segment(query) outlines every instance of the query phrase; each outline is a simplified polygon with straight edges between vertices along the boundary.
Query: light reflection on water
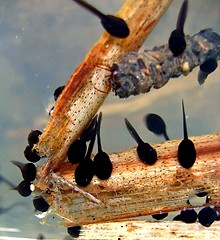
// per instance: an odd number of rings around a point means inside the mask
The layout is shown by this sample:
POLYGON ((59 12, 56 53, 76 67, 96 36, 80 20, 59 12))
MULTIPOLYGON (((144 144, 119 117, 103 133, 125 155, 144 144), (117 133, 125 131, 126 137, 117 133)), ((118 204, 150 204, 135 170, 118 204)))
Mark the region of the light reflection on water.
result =
MULTIPOLYGON (((0 9, 0 73, 1 89, 0 97, 1 101, 0 114, 1 124, 0 147, 1 153, 0 174, 7 178, 15 185, 21 181, 20 173, 10 162, 10 160, 24 161, 23 150, 27 144, 26 137, 31 129, 43 129, 48 117, 46 108, 55 88, 65 83, 72 72, 78 65, 92 45, 97 41, 103 30, 97 19, 70 1, 52 0, 54 1, 44 0, 33 1, 25 0, 1 0, 0 9)), ((134 145, 124 125, 124 116, 129 119, 143 138, 150 142, 156 142, 164 140, 146 131, 142 118, 146 113, 154 112, 162 116, 166 122, 169 138, 182 138, 181 107, 181 99, 184 99, 189 135, 199 135, 219 131, 220 108, 219 110, 220 95, 219 78, 220 72, 219 67, 207 80, 203 86, 199 86, 197 82, 197 68, 189 76, 171 80, 163 89, 152 91, 148 94, 123 100, 118 99, 110 94, 102 108, 104 114, 102 126, 103 146, 107 151, 116 151, 128 148, 134 145)), ((17 204, 7 212, 0 215, 0 235, 4 236, 35 237, 41 232, 48 237, 62 239, 66 234, 65 229, 42 226, 34 215, 34 209, 31 202, 31 197, 23 199, 14 191, 8 191, 9 186, 1 181, 0 208, 4 209, 17 204), (1 230, 1 228, 19 229, 20 233, 14 233, 1 230)), ((201 29, 210 27, 220 34, 219 0, 190 1, 188 17, 186 21, 185 32, 191 34, 197 33, 201 29)), ((179 9, 179 0, 174 2, 144 45, 144 47, 149 49, 156 45, 160 45, 166 43, 170 33, 175 26, 176 19, 179 9)), ((97 0, 93 3, 104 11, 110 13, 114 13, 124 1, 103 1, 97 0)))

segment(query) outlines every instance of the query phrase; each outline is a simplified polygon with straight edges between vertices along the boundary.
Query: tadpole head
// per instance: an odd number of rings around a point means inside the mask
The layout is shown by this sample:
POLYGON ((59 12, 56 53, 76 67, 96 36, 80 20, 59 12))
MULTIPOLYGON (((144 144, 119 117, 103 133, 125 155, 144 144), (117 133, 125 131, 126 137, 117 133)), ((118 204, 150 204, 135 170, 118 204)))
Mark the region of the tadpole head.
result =
POLYGON ((178 160, 180 164, 183 168, 187 168, 187 169, 191 168, 194 164, 196 159, 196 152, 194 144, 190 139, 183 139, 180 143, 178 147, 178 160))
POLYGON ((202 208, 198 214, 198 219, 199 223, 206 227, 212 226, 211 225, 217 218, 217 214, 215 210, 213 208, 209 207, 204 207, 203 210, 202 208))
POLYGON ((34 163, 39 161, 41 158, 38 154, 36 150, 34 149, 32 152, 32 147, 33 146, 30 145, 26 146, 26 147, 24 151, 24 155, 27 160, 34 163))
POLYGON ((32 183, 31 185, 31 182, 24 180, 23 181, 19 183, 19 185, 15 188, 13 189, 16 190, 17 190, 20 195, 24 197, 26 197, 30 196, 32 192, 31 187, 32 183))
POLYGON ((210 74, 215 71, 216 67, 217 69, 218 64, 216 60, 216 59, 211 58, 211 59, 206 60, 203 64, 200 65, 200 69, 198 75, 198 81, 201 86, 205 81, 209 74, 210 74))
POLYGON ((181 211, 180 216, 181 220, 186 223, 192 223, 196 222, 197 218, 197 212, 193 209, 188 209, 181 211))
POLYGON ((145 120, 146 125, 149 131, 150 131, 157 135, 163 135, 166 140, 169 140, 169 138, 166 132, 166 125, 164 121, 159 115, 153 113, 149 113, 151 114, 146 115, 145 120))
POLYGON ((55 90, 53 96, 54 94, 54 99, 56 102, 58 98, 64 89, 65 87, 65 85, 61 86, 56 89, 55 90))
POLYGON ((45 199, 41 196, 36 196, 33 200, 33 204, 36 210, 40 211, 41 212, 46 212, 49 208, 50 206, 45 199))
POLYGON ((68 150, 67 153, 67 157, 70 163, 71 162, 72 164, 76 164, 83 160, 85 157, 87 146, 86 147, 86 142, 80 139, 75 140, 71 145, 70 145, 68 150))
POLYGON ((78 185, 82 187, 86 187, 91 181, 94 175, 94 162, 90 159, 86 159, 79 163, 79 164, 75 170, 75 180, 77 184, 78 185))
POLYGON ((95 174, 100 180, 104 180, 108 179, 111 175, 112 171, 113 168, 112 163, 110 159, 108 154, 102 151, 100 151, 95 155, 94 160, 94 166, 95 174))
POLYGON ((137 148, 137 152, 138 156, 140 159, 140 160, 149 165, 154 165, 157 160, 157 154, 156 150, 147 143, 142 143, 144 144, 139 144, 137 148))
POLYGON ((78 238, 80 235, 81 230, 81 226, 76 226, 72 227, 69 227, 68 226, 67 231, 70 236, 74 238, 78 238))
POLYGON ((118 17, 111 15, 104 15, 106 16, 102 17, 101 22, 102 25, 109 34, 115 37, 120 38, 125 38, 129 36, 130 31, 125 21, 122 19, 118 17))
POLYGON ((28 138, 28 143, 31 147, 32 146, 38 142, 39 138, 39 136, 43 133, 39 130, 33 130, 29 133, 28 138))
POLYGON ((172 55, 176 57, 180 55, 184 52, 184 51, 186 47, 185 35, 184 34, 182 31, 182 30, 177 29, 173 31, 170 36, 168 43, 170 51, 174 54, 172 55))
POLYGON ((160 214, 156 214, 152 215, 153 218, 157 220, 161 220, 167 217, 168 215, 168 213, 158 213, 160 214))

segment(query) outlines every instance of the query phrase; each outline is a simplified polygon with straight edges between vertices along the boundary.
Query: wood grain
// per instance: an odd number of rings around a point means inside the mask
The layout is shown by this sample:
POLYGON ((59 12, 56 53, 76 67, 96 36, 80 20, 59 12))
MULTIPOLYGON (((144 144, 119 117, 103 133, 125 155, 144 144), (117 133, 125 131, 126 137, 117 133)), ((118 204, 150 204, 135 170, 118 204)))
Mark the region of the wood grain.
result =
POLYGON ((212 134, 203 136, 189 138, 194 142, 197 154, 196 162, 193 167, 189 169, 185 169, 178 163, 177 156, 178 143, 182 140, 165 141, 167 142, 151 145, 156 149, 158 156, 158 160, 154 165, 150 166, 140 161, 136 152, 136 147, 119 153, 113 153, 109 155, 113 165, 112 176, 107 180, 102 181, 95 177, 87 187, 80 188, 84 193, 73 188, 77 185, 74 180, 74 171, 77 165, 72 165, 66 159, 65 166, 57 173, 50 173, 44 180, 44 182, 38 182, 37 186, 50 203, 54 213, 63 218, 63 224, 67 226, 82 225, 94 223, 117 221, 164 212, 171 212, 185 208, 195 208, 198 206, 191 206, 187 201, 191 195, 204 191, 208 193, 209 201, 208 205, 215 205, 220 203, 220 134, 212 134), (90 198, 86 193, 88 193, 94 198, 90 198))

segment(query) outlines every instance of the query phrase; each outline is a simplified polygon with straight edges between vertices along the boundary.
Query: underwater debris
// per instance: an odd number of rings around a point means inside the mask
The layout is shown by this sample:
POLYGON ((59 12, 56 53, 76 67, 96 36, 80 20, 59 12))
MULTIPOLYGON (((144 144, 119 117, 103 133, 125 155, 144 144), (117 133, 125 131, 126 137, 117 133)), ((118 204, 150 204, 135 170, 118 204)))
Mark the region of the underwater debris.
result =
POLYGON ((163 45, 159 47, 155 47, 151 50, 146 50, 142 52, 131 52, 124 55, 118 62, 113 64, 113 72, 111 81, 115 94, 121 98, 127 98, 132 95, 137 95, 143 93, 147 93, 152 87, 158 89, 167 84, 170 78, 176 78, 182 75, 187 75, 196 67, 203 64, 206 61, 211 58, 217 61, 220 59, 220 36, 211 29, 205 29, 192 36, 186 35, 186 48, 182 55, 175 57, 170 55, 170 51, 168 45, 163 45))

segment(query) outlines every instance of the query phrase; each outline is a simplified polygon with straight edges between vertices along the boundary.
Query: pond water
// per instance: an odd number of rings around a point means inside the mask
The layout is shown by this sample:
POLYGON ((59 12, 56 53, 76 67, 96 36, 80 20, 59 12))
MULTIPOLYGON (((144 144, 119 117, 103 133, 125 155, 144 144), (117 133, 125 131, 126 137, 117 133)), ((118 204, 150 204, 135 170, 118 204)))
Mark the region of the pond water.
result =
MULTIPOLYGON (((98 19, 71 1, 52 0, 40 0, 36 1, 22 0, 0 0, 0 80, 1 84, 0 95, 0 150, 1 154, 0 167, 0 175, 16 185, 22 180, 17 168, 11 164, 11 160, 26 162, 23 155, 24 148, 27 144, 27 136, 31 129, 43 129, 48 119, 48 110, 52 101, 54 89, 61 85, 64 85, 73 71, 83 59, 87 52, 99 38, 103 31, 98 19)), ((166 123, 168 135, 171 139, 182 138, 182 123, 181 100, 184 99, 189 135, 200 135, 219 131, 220 109, 219 105, 220 99, 220 86, 219 81, 220 67, 206 80, 204 85, 200 86, 197 81, 198 68, 194 70, 189 76, 171 80, 166 86, 159 90, 155 90, 143 95, 123 100, 119 99, 111 92, 101 109, 103 113, 102 130, 103 148, 109 152, 117 151, 131 147, 135 144, 126 129, 124 122, 124 116, 130 120, 143 139, 152 143, 164 140, 147 131, 142 118, 148 113, 153 112, 162 116, 166 123)), ((63 239, 67 234, 65 229, 41 225, 35 216, 31 198, 23 198, 15 191, 9 190, 10 186, 4 181, 0 181, 0 239, 4 239, 4 236, 13 237, 24 237, 35 238, 41 233, 48 238, 63 239)), ((189 1, 189 10, 185 27, 185 33, 192 35, 205 28, 211 27, 215 32, 220 33, 220 7, 219 0, 189 1)), ((175 26, 181 2, 175 0, 145 43, 143 47, 149 49, 157 45, 161 45, 166 43, 171 32, 175 26)), ((91 2, 101 10, 106 13, 112 14, 118 10, 122 4, 123 0, 95 0, 91 2)))

